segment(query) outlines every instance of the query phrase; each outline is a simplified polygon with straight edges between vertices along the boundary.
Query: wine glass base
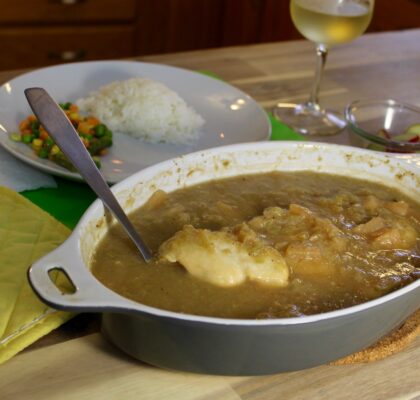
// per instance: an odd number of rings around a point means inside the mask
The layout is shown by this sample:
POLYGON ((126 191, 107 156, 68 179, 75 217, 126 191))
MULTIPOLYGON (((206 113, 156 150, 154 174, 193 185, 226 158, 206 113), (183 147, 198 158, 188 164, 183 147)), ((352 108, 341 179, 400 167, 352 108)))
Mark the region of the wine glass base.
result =
POLYGON ((321 109, 308 103, 304 104, 278 103, 273 110, 273 115, 279 120, 289 126, 297 132, 303 135, 333 135, 341 131, 346 125, 345 121, 338 112, 329 110, 321 109))

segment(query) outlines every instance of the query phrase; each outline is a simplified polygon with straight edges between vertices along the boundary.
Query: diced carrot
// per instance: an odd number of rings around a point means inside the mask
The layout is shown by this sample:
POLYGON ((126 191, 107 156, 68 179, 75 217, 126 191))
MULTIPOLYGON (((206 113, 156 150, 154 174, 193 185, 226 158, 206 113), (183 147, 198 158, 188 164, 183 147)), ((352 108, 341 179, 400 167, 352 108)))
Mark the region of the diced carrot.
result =
POLYGON ((79 114, 76 112, 69 112, 67 113, 69 120, 70 118, 71 122, 79 122, 81 118, 79 114))
POLYGON ((79 133, 84 134, 91 134, 91 130, 93 126, 87 122, 85 121, 81 121, 79 124, 77 129, 79 133))
POLYGON ((41 124, 39 131, 40 131, 40 133, 39 138, 43 140, 47 139, 49 136, 47 132, 41 124))
POLYGON ((37 118, 36 119, 35 115, 29 115, 27 118, 28 121, 31 122, 36 120, 37 118))
POLYGON ((102 149, 99 153, 100 156, 104 156, 104 155, 108 154, 108 149, 104 148, 106 149, 102 149))
POLYGON ((29 123, 28 119, 26 119, 22 120, 19 124, 19 128, 21 132, 22 131, 28 128, 29 127, 29 123))
POLYGON ((22 130, 21 131, 22 135, 31 135, 32 133, 33 132, 29 129, 24 129, 22 130))
POLYGON ((72 112, 77 112, 78 110, 78 106, 76 104, 72 103, 69 108, 69 111, 72 112))
POLYGON ((98 119, 92 116, 90 116, 86 118, 86 122, 93 126, 95 126, 99 124, 101 122, 98 119))

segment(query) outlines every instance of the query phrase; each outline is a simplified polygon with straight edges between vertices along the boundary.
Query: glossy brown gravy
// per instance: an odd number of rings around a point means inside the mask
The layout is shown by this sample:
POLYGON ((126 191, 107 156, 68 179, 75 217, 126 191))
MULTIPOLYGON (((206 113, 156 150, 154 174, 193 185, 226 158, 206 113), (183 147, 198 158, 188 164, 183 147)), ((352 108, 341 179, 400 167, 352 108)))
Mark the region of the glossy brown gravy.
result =
POLYGON ((399 192, 381 185, 354 179, 309 172, 275 173, 242 176, 205 183, 166 194, 160 192, 154 195, 146 205, 132 213, 131 218, 153 252, 157 252, 161 244, 186 225, 214 230, 248 221, 251 227, 283 256, 290 270, 289 282, 286 287, 273 287, 249 281, 235 287, 220 287, 193 277, 179 264, 156 259, 148 264, 144 263, 119 225, 112 228, 98 246, 92 261, 92 272, 104 285, 130 299, 159 308, 185 313, 230 318, 272 318, 308 315, 349 307, 384 295, 417 279, 420 271, 420 206, 399 192))

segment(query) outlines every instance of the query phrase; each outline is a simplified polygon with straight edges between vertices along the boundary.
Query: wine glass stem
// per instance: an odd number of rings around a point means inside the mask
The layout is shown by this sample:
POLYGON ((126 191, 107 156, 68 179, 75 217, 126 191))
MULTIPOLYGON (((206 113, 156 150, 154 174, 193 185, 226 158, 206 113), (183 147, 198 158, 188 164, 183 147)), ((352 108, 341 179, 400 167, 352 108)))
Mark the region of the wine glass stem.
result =
POLYGON ((327 58, 328 50, 326 46, 322 44, 317 44, 316 51, 316 65, 315 78, 311 93, 307 105, 314 110, 320 110, 319 99, 319 93, 320 85, 324 68, 327 58))

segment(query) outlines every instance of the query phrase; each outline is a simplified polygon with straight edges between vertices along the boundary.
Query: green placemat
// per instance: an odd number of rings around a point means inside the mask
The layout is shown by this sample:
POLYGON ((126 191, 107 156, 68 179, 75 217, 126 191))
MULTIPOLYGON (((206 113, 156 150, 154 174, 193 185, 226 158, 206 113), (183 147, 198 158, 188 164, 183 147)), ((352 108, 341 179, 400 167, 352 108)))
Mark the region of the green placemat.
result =
POLYGON ((97 197, 95 193, 86 184, 55 177, 57 184, 57 188, 45 188, 27 191, 20 193, 25 197, 34 203, 71 229, 73 229, 82 215, 89 206, 97 197))
MULTIPOLYGON (((80 218, 92 202, 96 199, 96 195, 86 184, 55 177, 58 188, 46 188, 21 192, 21 194, 28 199, 53 216, 58 220, 71 229, 75 227, 80 218)), ((268 114, 272 129, 271 140, 304 140, 303 136, 299 135, 286 125, 275 119, 270 112, 268 114)), ((209 71, 200 71, 203 73, 216 79, 221 79, 216 75, 209 71)))
POLYGON ((303 136, 293 131, 290 127, 274 118, 272 114, 269 111, 268 114, 271 124, 272 128, 271 140, 305 140, 303 136))

